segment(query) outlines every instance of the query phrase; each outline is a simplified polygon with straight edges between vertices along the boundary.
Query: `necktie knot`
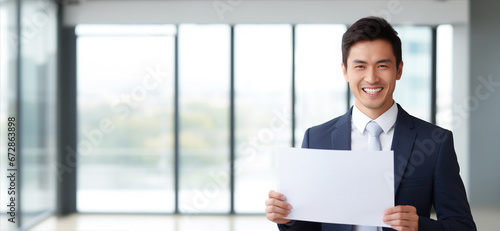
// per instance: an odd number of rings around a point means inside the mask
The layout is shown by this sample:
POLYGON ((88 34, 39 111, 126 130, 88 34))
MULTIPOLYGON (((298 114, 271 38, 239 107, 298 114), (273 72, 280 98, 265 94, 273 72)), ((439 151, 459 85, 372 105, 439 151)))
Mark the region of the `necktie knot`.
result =
POLYGON ((368 150, 381 150, 381 145, 379 137, 382 131, 382 129, 375 121, 371 121, 366 125, 366 129, 371 136, 371 138, 369 144, 368 150))
POLYGON ((381 134, 382 130, 382 129, 375 121, 371 121, 366 125, 366 129, 371 136, 373 137, 377 137, 381 134))

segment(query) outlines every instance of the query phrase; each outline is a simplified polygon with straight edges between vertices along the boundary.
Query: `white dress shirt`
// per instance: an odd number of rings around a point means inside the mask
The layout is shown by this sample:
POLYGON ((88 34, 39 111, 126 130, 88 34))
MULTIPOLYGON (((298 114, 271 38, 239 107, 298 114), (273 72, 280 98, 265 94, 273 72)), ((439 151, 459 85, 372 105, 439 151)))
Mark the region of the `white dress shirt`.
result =
MULTIPOLYGON (((373 120, 359 110, 355 105, 352 112, 351 131, 351 150, 359 151, 368 149, 368 145, 371 137, 366 129, 366 125, 373 120)), ((394 127, 397 117, 398 112, 398 108, 395 101, 390 109, 389 109, 380 116, 374 120, 382 129, 383 131, 379 136, 381 144, 382 150, 386 151, 391 149, 394 132, 394 127)), ((373 230, 382 231, 382 227, 368 227, 354 226, 352 231, 356 231, 373 230)))
MULTIPOLYGON (((367 150, 370 137, 369 133, 365 130, 366 126, 372 119, 367 116, 363 113, 354 105, 352 113, 351 130, 351 150, 367 150)), ((394 125, 397 119, 398 109, 395 102, 390 109, 374 120, 382 129, 383 131, 379 136, 383 152, 391 149, 392 141, 394 133, 394 125)))

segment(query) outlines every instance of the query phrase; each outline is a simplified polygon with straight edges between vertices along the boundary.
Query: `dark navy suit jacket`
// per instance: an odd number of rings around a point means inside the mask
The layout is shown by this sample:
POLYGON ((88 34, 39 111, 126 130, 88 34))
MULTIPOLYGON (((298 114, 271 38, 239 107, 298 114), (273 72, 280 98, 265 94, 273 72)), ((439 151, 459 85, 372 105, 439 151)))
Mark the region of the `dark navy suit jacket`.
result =
MULTIPOLYGON (((455 231, 476 230, 467 199, 465 189, 459 173, 459 167, 454 147, 452 133, 415 117, 411 116, 398 105, 398 111, 391 151, 394 150, 395 205, 411 205, 416 207, 419 218, 419 230, 434 231, 443 230, 455 231), (433 206, 437 216, 437 220, 430 219, 431 210, 433 206)), ((302 148, 344 150, 351 150, 351 120, 352 108, 347 113, 325 123, 308 129, 305 133, 302 148)), ((299 221, 295 221, 292 226, 278 225, 279 229, 283 231, 293 231, 297 230, 310 231, 352 231, 352 225, 333 224, 299 221)), ((384 228, 384 231, 393 229, 384 228)))

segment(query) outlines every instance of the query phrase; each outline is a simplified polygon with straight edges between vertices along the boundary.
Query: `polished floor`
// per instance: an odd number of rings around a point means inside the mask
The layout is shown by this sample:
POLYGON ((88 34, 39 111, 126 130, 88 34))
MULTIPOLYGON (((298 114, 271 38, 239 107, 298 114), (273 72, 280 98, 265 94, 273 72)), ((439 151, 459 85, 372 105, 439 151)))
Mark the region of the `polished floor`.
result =
POLYGON ((277 230, 276 226, 272 223, 266 220, 265 216, 246 216, 234 215, 236 216, 220 215, 209 216, 201 215, 106 215, 75 214, 63 217, 51 217, 28 231, 192 231, 202 230, 207 231, 273 231, 277 230))
MULTIPOLYGON (((276 231, 277 229, 273 223, 267 221, 264 215, 258 216, 248 216, 238 215, 228 216, 222 215, 218 216, 184 215, 105 215, 83 214, 75 214, 63 217, 50 217, 28 231, 158 231, 195 231, 199 230, 208 231, 276 231)), ((473 215, 479 231, 494 231, 500 229, 500 208, 473 208, 473 215)))

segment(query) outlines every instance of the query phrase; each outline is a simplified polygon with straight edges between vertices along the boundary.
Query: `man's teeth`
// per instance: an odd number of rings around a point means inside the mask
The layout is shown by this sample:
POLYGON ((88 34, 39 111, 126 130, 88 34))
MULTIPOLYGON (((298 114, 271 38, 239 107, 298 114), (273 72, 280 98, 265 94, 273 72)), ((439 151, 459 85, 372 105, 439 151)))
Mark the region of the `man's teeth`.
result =
POLYGON ((368 93, 370 94, 374 94, 381 91, 383 89, 381 88, 376 88, 372 89, 368 88, 364 88, 363 90, 368 93))

